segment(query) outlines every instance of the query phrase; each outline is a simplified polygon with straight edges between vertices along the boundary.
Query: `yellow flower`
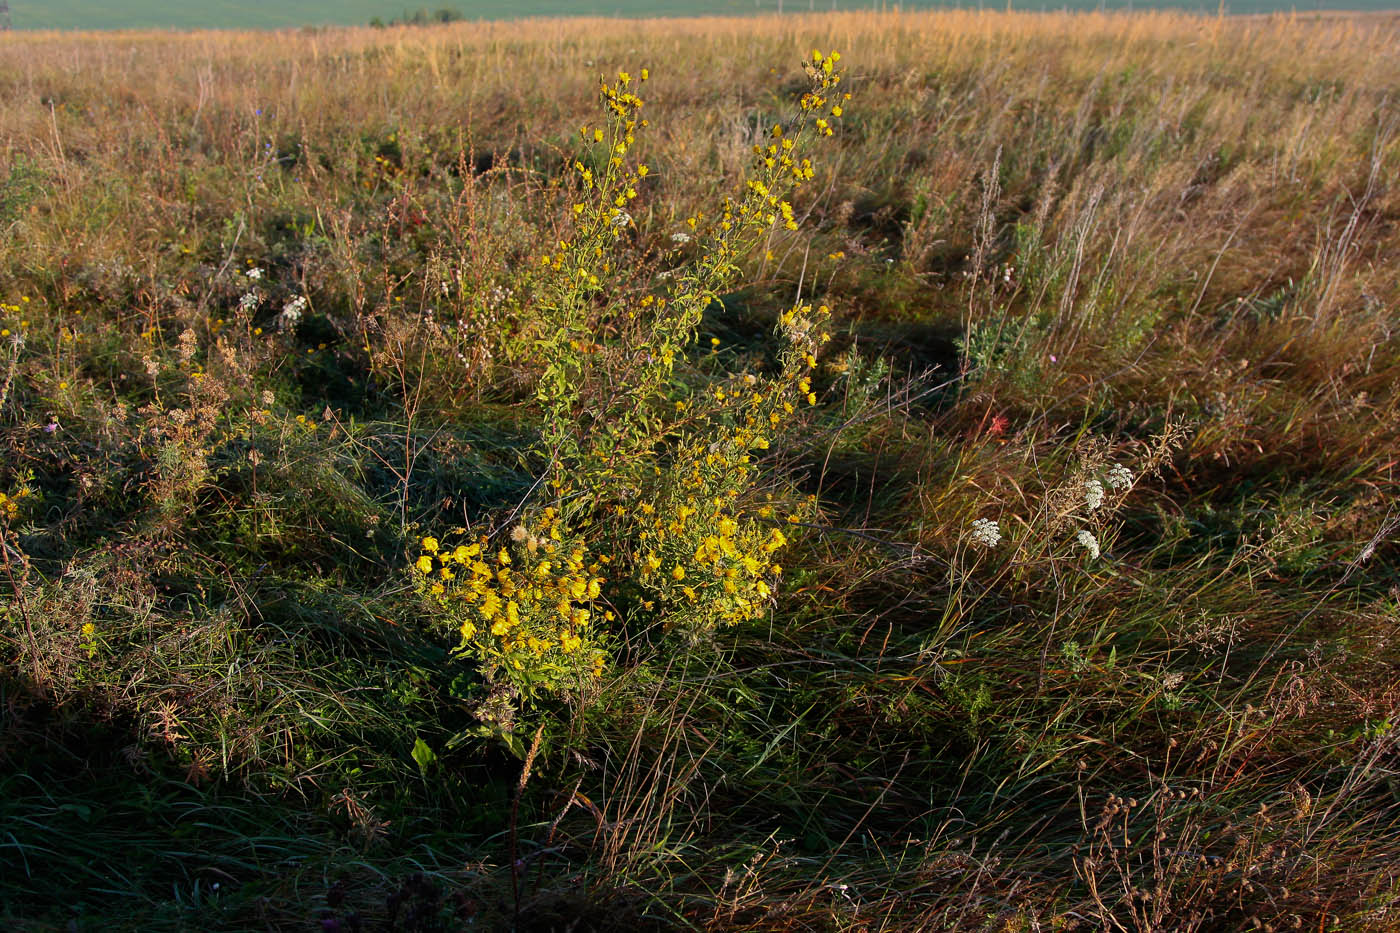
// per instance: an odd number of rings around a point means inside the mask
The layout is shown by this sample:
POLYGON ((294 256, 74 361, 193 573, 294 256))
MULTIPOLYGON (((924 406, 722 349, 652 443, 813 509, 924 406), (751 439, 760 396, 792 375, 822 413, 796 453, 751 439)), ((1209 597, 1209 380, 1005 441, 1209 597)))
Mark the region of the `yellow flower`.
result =
POLYGON ((439 549, 439 543, 437 539, 433 537, 426 537, 422 539, 422 544, 423 550, 429 553, 436 553, 439 549))
POLYGON ((678 564, 672 570, 671 575, 673 579, 679 581, 684 579, 686 575, 684 567, 678 564))
POLYGON ((424 554, 419 557, 415 565, 417 570, 421 573, 425 575, 431 572, 433 568, 433 561, 430 555, 424 554))

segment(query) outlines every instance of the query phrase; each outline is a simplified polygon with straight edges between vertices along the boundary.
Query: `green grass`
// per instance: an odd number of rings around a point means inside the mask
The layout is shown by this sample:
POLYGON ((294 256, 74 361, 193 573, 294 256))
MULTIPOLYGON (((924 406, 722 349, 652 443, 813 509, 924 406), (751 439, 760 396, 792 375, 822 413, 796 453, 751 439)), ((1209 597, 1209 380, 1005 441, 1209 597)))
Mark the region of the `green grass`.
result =
MULTIPOLYGON (((583 16, 626 17, 738 15, 778 12, 778 0, 721 0, 717 3, 698 4, 692 0, 534 0, 514 4, 503 0, 474 0, 470 2, 396 5, 378 0, 288 0, 282 3, 271 0, 204 0, 183 4, 153 3, 148 0, 11 0, 11 22, 18 29, 108 30, 113 29, 280 29, 328 25, 366 25, 375 17, 387 22, 423 7, 432 10, 449 7, 471 19, 583 16)), ((1066 0, 1052 3, 1035 0, 1013 0, 1009 7, 1017 10, 1106 9, 1185 9, 1214 14, 1219 6, 1200 0, 1176 0, 1172 2, 1132 2, 1128 0, 1066 0)), ((1396 4, 1385 0, 1313 0, 1296 4, 1279 0, 1236 0, 1224 6, 1230 13, 1257 13, 1324 10, 1396 10, 1396 4)), ((784 12, 882 9, 881 3, 863 0, 783 0, 784 12)), ((980 9, 977 1, 935 2, 915 0, 901 4, 906 9, 980 9)), ((1007 4, 986 4, 989 8, 1004 9, 1007 4)))

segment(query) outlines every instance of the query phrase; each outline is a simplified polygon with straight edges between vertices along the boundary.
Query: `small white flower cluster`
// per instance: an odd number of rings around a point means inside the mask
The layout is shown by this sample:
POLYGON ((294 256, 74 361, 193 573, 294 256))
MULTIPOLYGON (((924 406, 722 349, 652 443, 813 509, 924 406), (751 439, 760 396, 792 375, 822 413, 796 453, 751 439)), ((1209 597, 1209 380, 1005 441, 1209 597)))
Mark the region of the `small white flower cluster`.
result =
POLYGON ((1133 481, 1132 472, 1126 467, 1116 463, 1106 472, 1106 478, 1110 487, 1116 490, 1125 490, 1131 488, 1133 481))
POLYGON ((252 267, 247 270, 245 274, 248 279, 254 281, 262 280, 264 273, 260 267, 252 267))
POLYGON ((285 304, 279 317, 283 327, 289 329, 294 329, 301 319, 308 304, 307 299, 303 296, 297 296, 285 304))
POLYGON ((239 309, 246 313, 250 313, 255 310, 259 302, 259 296, 255 290, 246 293, 240 297, 239 304, 239 309))
POLYGON ((1000 530, 996 521, 983 518, 972 521, 971 540, 974 545, 992 549, 1001 541, 1002 537, 1000 530))
POLYGON ((496 284, 487 294, 485 304, 488 309, 493 310, 503 305, 514 297, 514 293, 513 289, 496 284))
POLYGON ((670 239, 676 244, 683 245, 690 242, 692 238, 689 234, 682 232, 671 233, 670 239))
POLYGON ((1102 506, 1105 496, 1105 491, 1102 483, 1097 479, 1091 479, 1086 482, 1084 488, 1085 504, 1090 511, 1096 510, 1102 506))
POLYGON ((1094 534, 1087 530, 1079 530, 1077 537, 1078 543, 1085 548, 1089 555, 1090 559, 1098 559, 1100 556, 1100 546, 1098 541, 1094 534))

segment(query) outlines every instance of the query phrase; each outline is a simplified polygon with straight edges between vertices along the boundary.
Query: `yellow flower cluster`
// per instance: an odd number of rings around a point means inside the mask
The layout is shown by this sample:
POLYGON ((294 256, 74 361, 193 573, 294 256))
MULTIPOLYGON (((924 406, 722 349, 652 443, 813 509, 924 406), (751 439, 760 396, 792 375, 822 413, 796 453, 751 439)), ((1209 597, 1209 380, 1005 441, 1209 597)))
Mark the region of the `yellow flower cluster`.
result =
MULTIPOLYGON (((801 100, 801 108, 807 112, 818 112, 826 108, 830 101, 826 95, 841 82, 841 74, 834 69, 841 57, 839 53, 834 51, 825 56, 819 50, 813 50, 810 62, 804 63, 806 70, 814 85, 813 89, 805 94, 801 100)), ((833 130, 830 121, 824 117, 817 117, 814 122, 817 132, 825 136, 832 136, 833 130)), ((830 117, 839 118, 844 113, 840 102, 831 105, 827 112, 830 117)), ((849 101, 850 94, 842 94, 841 102, 849 101)))
MULTIPOLYGON (((784 424, 796 414, 796 403, 817 401, 811 378, 822 343, 830 339, 823 326, 830 309, 799 305, 782 314, 778 327, 786 345, 780 356, 782 370, 769 378, 737 373, 692 404, 676 403, 675 415, 691 419, 681 433, 669 468, 649 480, 654 491, 636 507, 636 566, 651 609, 659 600, 668 611, 670 625, 683 625, 695 632, 758 618, 769 606, 782 571, 776 556, 789 542, 775 511, 772 493, 762 494, 754 453, 768 449, 784 424)), ((648 483, 644 473, 636 482, 640 488, 648 483)))
POLYGON ((22 501, 33 495, 33 491, 27 486, 21 485, 10 493, 0 492, 0 521, 13 521, 18 517, 22 501))
POLYGON ((643 504, 637 559, 643 590, 650 596, 643 608, 654 609, 658 599, 670 612, 669 625, 683 624, 697 631, 758 618, 768 607, 781 569, 774 555, 789 542, 784 532, 771 521, 771 505, 749 511, 737 501, 742 491, 736 484, 711 497, 696 494, 710 491, 724 470, 739 467, 749 471, 747 456, 733 457, 712 454, 702 461, 691 460, 692 471, 682 489, 674 490, 657 505, 643 504))
MULTIPOLYGON (((583 126, 578 133, 585 143, 606 144, 608 161, 604 177, 597 177, 593 169, 576 159, 573 166, 585 191, 603 190, 607 192, 610 203, 604 211, 591 218, 595 226, 594 233, 604 231, 617 238, 627 226, 624 207, 639 195, 635 186, 650 173, 649 167, 641 164, 629 169, 624 167, 624 157, 635 143, 635 132, 649 123, 638 115, 645 101, 627 89, 632 82, 631 74, 618 71, 616 84, 601 83, 600 94, 606 110, 613 116, 607 129, 583 126)), ((556 271, 564 266, 571 247, 577 246, 578 242, 560 242, 559 253, 544 258, 556 271)), ((587 206, 584 202, 573 205, 574 215, 583 215, 587 206)), ((649 76, 647 69, 641 69, 640 80, 644 82, 649 76)), ((590 272, 583 272, 593 285, 597 282, 590 272)), ((586 242, 590 239, 585 235, 580 242, 586 242)))
MULTIPOLYGON (((606 660, 594 630, 606 558, 592 559, 583 545, 565 535, 558 511, 547 507, 512 531, 510 546, 493 547, 485 537, 448 548, 433 536, 421 539, 421 552, 413 564, 421 590, 445 612, 459 630, 462 652, 482 662, 489 676, 504 675, 529 695, 537 691, 580 685, 581 680, 600 675, 606 660)), ((604 610, 604 620, 611 620, 612 612, 604 610)))

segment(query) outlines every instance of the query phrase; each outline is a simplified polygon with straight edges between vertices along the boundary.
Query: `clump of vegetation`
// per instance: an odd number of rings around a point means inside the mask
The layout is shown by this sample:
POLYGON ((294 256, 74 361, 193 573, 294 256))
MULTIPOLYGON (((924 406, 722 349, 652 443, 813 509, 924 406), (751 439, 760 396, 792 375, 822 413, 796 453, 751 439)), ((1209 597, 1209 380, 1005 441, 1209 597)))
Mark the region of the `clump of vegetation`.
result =
POLYGON ((60 38, 0 44, 0 116, 13 135, 0 167, 0 922, 14 929, 726 929, 1041 930, 1389 929, 1400 844, 1395 778, 1400 579, 1392 451, 1398 448, 1395 240, 1394 25, 1384 20, 1295 21, 946 14, 760 20, 546 26, 225 37, 60 38), (789 75, 794 27, 806 53, 789 75))
POLYGON ((387 24, 379 17, 375 17, 370 21, 369 25, 377 28, 386 26, 423 26, 454 23, 464 19, 464 15, 456 8, 444 7, 433 10, 421 7, 410 13, 406 11, 399 17, 390 19, 387 24))
POLYGON ((541 370, 535 395, 544 419, 533 454, 546 466, 536 482, 550 503, 526 497, 512 511, 522 519, 509 531, 516 552, 487 536, 448 551, 430 535, 415 563, 423 588, 461 634, 463 653, 475 658, 489 683, 526 697, 567 686, 578 692, 603 672, 612 623, 638 628, 642 618, 698 636, 767 614, 780 568, 774 556, 788 542, 775 513, 775 493, 755 460, 802 402, 816 403, 809 376, 829 335, 820 328, 830 309, 799 305, 782 313, 776 333, 781 345, 775 373, 740 372, 697 386, 695 376, 677 370, 677 357, 693 350, 704 311, 740 277, 736 260, 776 232, 798 230, 788 193, 814 176, 800 143, 808 133, 831 135, 830 120, 844 111, 830 96, 840 81, 839 54, 814 52, 806 66, 810 83, 788 124, 776 123, 754 150, 755 170, 740 198, 723 200, 713 219, 687 218, 698 256, 669 276, 659 296, 650 282, 631 279, 619 243, 635 221, 628 211, 650 169, 626 160, 646 122, 629 72, 600 89, 608 124, 580 130, 581 144, 602 163, 597 171, 576 158, 577 192, 573 231, 542 257, 531 294, 540 334, 531 342, 541 370))

